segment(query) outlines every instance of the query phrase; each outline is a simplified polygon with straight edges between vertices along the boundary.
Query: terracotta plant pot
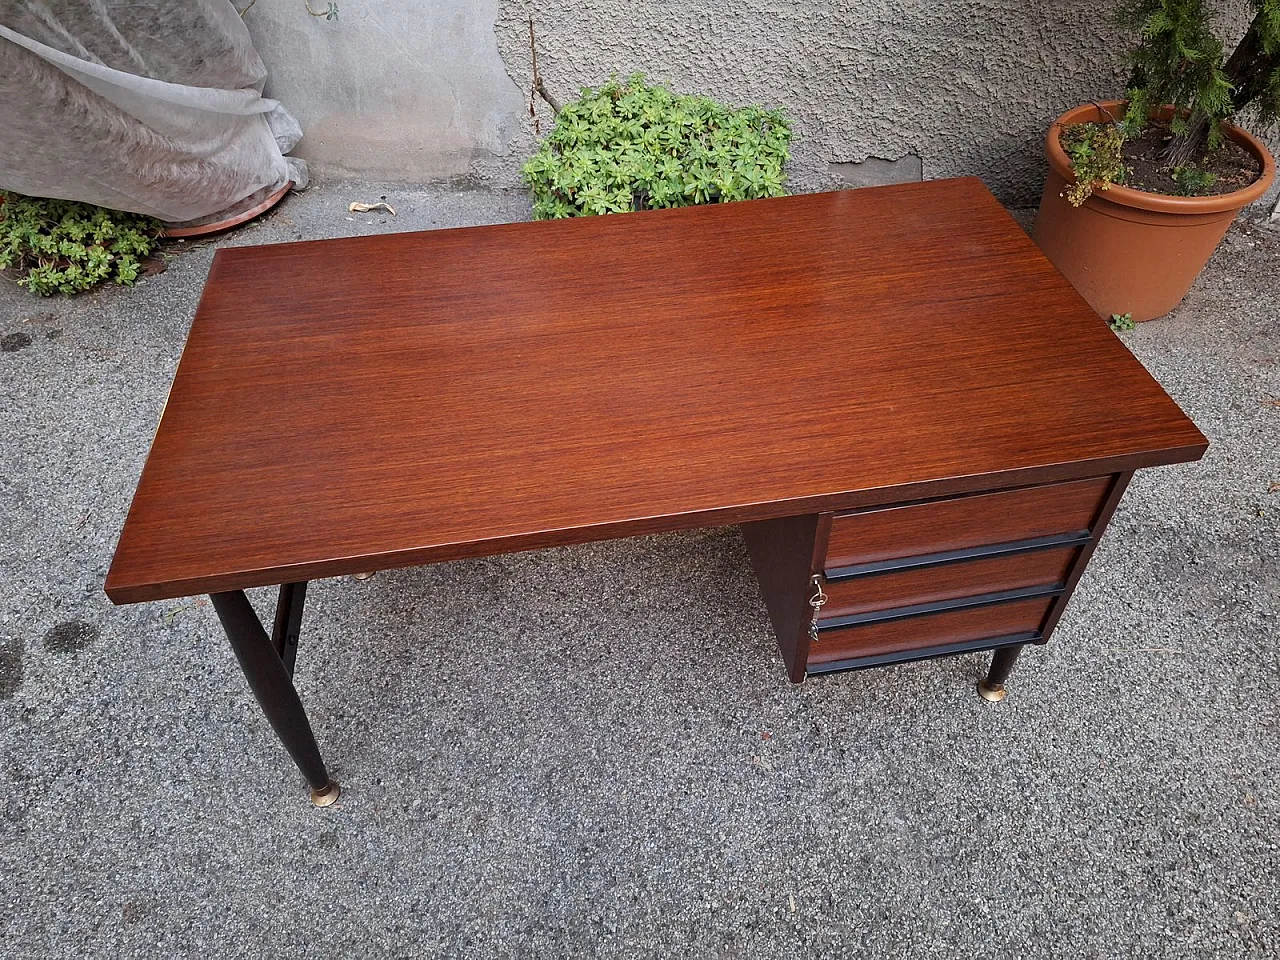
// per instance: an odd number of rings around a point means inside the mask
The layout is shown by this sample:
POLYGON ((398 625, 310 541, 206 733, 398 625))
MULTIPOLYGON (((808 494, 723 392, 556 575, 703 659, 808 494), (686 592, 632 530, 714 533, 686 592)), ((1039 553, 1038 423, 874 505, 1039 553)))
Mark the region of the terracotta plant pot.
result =
POLYGON ((1221 196, 1181 197, 1158 194, 1118 186, 1096 191, 1077 209, 1061 194, 1074 179, 1068 158, 1058 139, 1063 126, 1087 122, 1105 122, 1110 119, 1099 106, 1121 117, 1125 106, 1123 100, 1077 107, 1061 116, 1049 127, 1045 148, 1050 168, 1032 235, 1039 247, 1102 317, 1129 313, 1135 321, 1151 320, 1169 312, 1182 300, 1240 210, 1265 194, 1275 175, 1275 159, 1261 142, 1237 126, 1223 125, 1223 134, 1253 153, 1261 162, 1261 176, 1247 187, 1221 196))

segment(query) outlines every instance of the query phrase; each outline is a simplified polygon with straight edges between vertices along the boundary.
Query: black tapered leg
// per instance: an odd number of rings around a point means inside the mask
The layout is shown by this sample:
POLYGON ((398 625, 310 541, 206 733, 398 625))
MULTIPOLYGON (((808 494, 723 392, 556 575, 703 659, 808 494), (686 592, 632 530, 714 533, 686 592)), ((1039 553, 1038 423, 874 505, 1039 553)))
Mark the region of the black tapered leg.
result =
POLYGON ((992 702, 998 702, 1004 699, 1006 695, 1005 684, 1022 650, 1022 644, 998 649, 994 654, 991 666, 986 677, 978 685, 978 690, 983 699, 992 702))
MULTIPOLYGON (((210 594, 213 604, 252 691, 277 735, 312 788, 312 801, 321 807, 337 799, 340 787, 330 780, 309 723, 284 661, 271 641, 242 590, 210 594)), ((301 616, 301 596, 296 604, 297 616, 301 616)), ((286 616, 286 622, 294 617, 291 610, 286 616)))
POLYGON ((293 676, 295 665, 307 585, 306 581, 298 583, 288 583, 280 586, 272 635, 272 644, 284 664, 289 676, 293 676))

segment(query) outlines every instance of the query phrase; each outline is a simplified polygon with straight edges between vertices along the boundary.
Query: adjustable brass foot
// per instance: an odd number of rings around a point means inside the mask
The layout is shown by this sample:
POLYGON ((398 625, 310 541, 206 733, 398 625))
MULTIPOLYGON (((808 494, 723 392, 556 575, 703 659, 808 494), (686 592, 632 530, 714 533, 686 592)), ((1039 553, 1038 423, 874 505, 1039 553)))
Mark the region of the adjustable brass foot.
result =
POLYGON ((1007 693, 1004 683, 991 683, 985 678, 978 683, 977 687, 979 695, 985 700, 993 703, 1002 701, 1006 697, 1007 693))
POLYGON ((353 575, 353 578, 358 581, 365 581, 372 578, 376 573, 371 571, 372 572, 358 573, 353 575))
POLYGON ((340 785, 336 782, 330 781, 326 786, 320 789, 312 789, 310 796, 312 804, 317 807, 325 807, 331 805, 337 801, 340 795, 340 785))

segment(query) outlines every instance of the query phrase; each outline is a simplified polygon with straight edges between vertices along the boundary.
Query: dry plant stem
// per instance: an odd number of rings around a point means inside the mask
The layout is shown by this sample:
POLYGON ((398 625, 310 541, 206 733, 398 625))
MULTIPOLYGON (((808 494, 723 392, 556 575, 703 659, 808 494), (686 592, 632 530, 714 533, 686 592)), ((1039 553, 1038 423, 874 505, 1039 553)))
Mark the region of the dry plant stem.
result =
POLYGON ((529 27, 532 70, 532 84, 530 98, 530 114, 535 115, 533 99, 535 93, 543 99, 552 109, 554 114, 558 114, 561 109, 561 105, 547 90, 540 74, 538 66, 533 18, 529 16, 529 27))
POLYGON ((354 213, 366 213, 380 210, 384 210, 392 216, 396 215, 395 209, 385 202, 366 203, 360 202, 351 202, 348 207, 348 211, 354 213))
POLYGON ((536 83, 535 88, 540 96, 551 106, 554 114, 558 114, 561 109, 559 102, 548 92, 540 77, 536 83))
POLYGON ((1119 124, 1121 121, 1106 105, 1098 101, 1094 100, 1089 102, 1098 109, 1099 113, 1107 116, 1112 124, 1119 124))

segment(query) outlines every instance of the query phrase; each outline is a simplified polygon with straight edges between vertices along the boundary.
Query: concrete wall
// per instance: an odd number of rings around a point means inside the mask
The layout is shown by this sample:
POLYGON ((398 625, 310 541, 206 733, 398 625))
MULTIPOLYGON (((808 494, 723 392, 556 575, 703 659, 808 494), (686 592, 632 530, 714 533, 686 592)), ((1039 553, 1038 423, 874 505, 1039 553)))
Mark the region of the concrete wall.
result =
MULTIPOLYGON (((294 152, 313 164, 317 172, 413 182, 469 176, 478 158, 489 164, 508 156, 519 138, 522 98, 499 57, 494 28, 499 0, 340 0, 337 21, 309 16, 302 0, 258 0, 244 19, 270 73, 267 94, 280 100, 302 123, 305 138, 294 152)), ((325 9, 327 0, 313 0, 312 9, 325 9)))
MULTIPOLYGON (((307 16, 300 0, 260 0, 246 19, 272 75, 268 90, 299 117, 307 134, 298 152, 324 171, 412 181, 467 177, 497 186, 518 186, 520 164, 535 148, 534 123, 529 115, 530 55, 528 16, 535 20, 540 71, 548 88, 561 99, 571 98, 579 87, 638 70, 681 91, 706 93, 729 102, 785 106, 794 121, 792 184, 800 190, 910 178, 977 174, 1007 202, 1035 202, 1042 182, 1041 142, 1049 120, 1073 104, 1117 94, 1124 82, 1123 49, 1111 20, 1116 0, 675 0, 663 3, 626 0, 371 0, 341 2, 341 20, 329 22, 307 16)), ((1228 15, 1240 23, 1247 0, 1228 0, 1228 15)), ((535 100, 541 130, 550 129, 551 111, 535 100)))

